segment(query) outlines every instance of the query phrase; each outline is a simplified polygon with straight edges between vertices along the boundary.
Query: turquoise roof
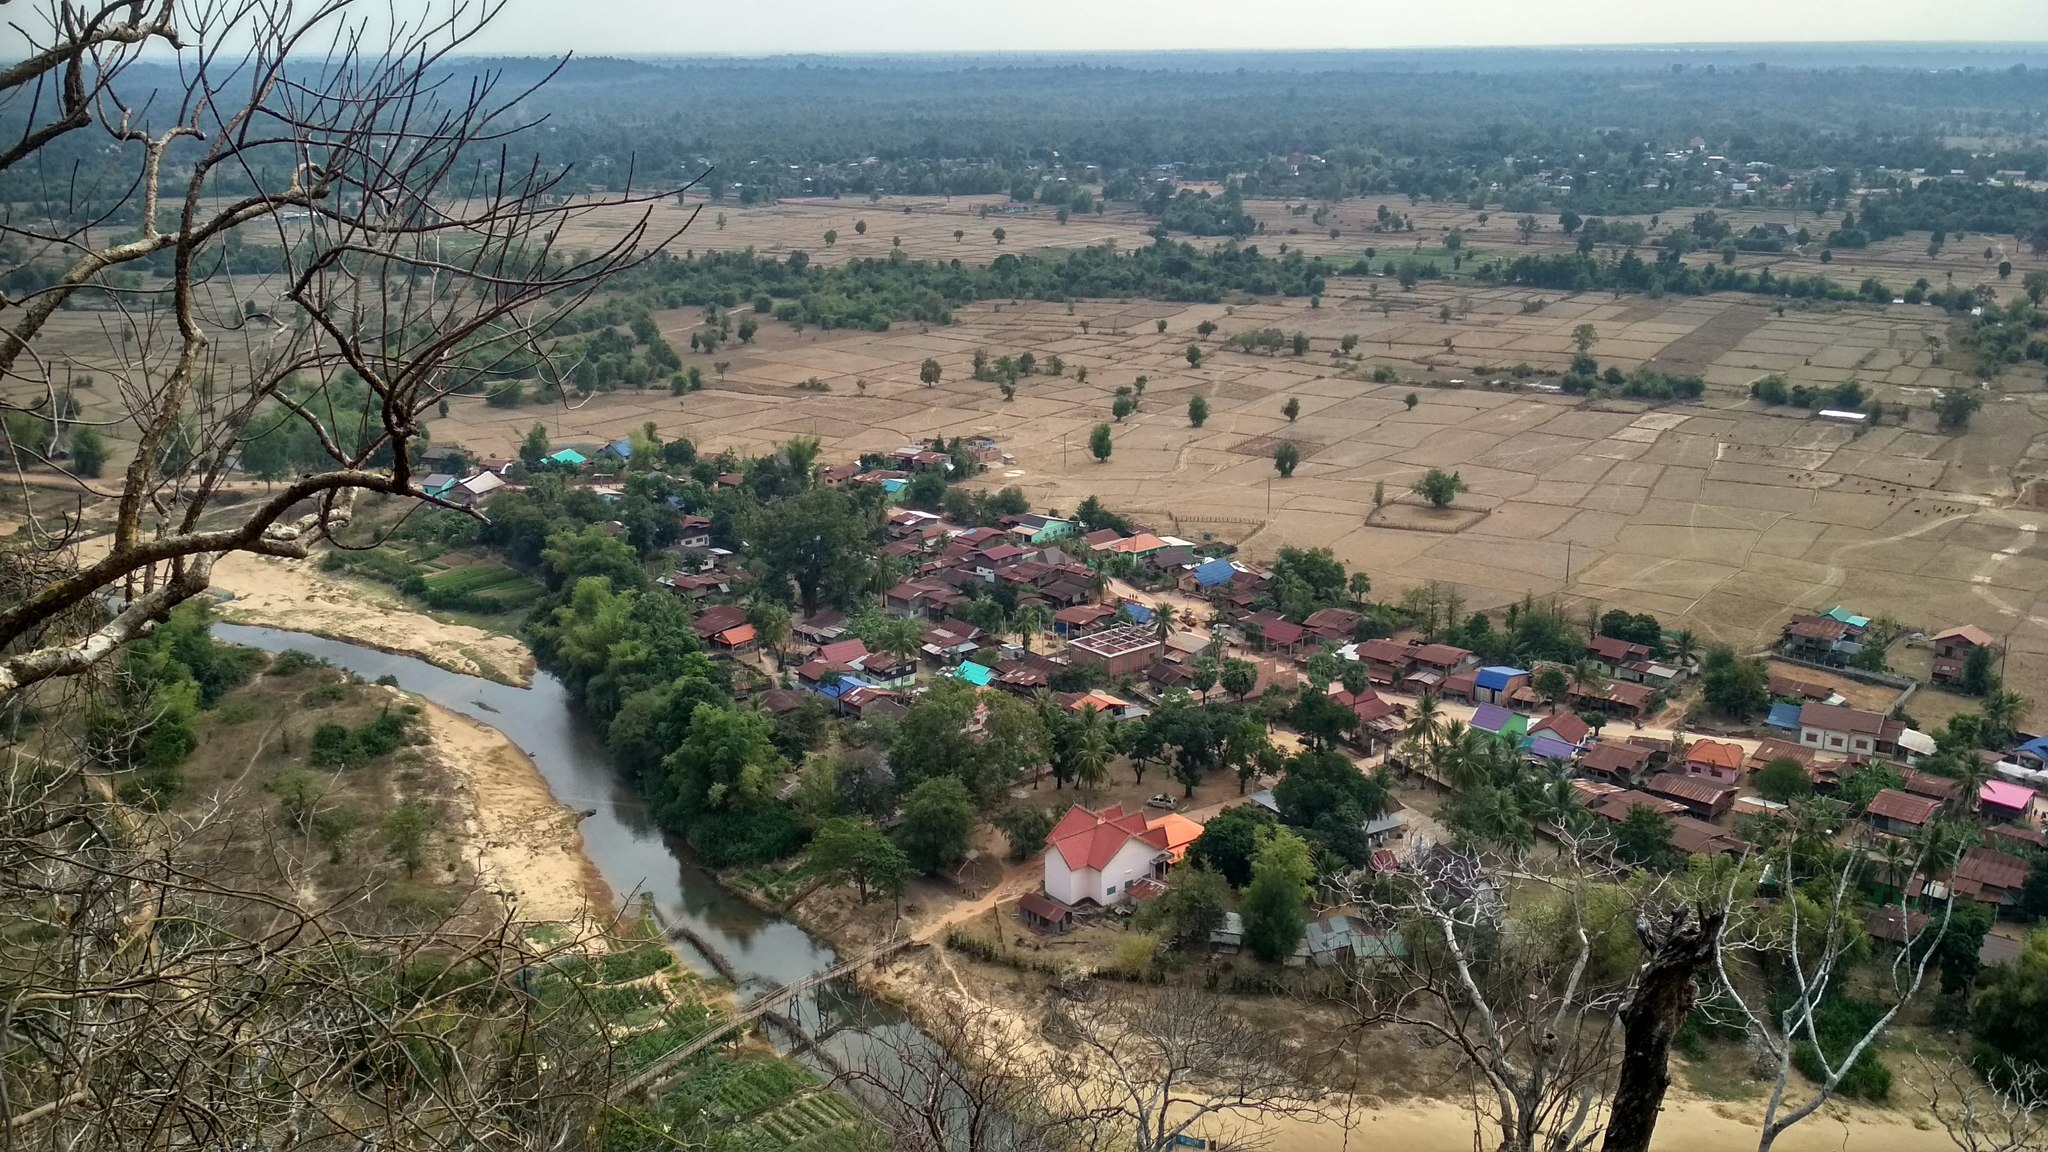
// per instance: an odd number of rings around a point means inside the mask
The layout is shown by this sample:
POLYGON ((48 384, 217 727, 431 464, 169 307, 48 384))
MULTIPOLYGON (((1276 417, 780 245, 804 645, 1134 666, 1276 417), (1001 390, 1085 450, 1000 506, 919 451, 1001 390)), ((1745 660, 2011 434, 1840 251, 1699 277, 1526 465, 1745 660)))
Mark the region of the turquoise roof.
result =
POLYGON ((960 665, 953 671, 956 677, 978 687, 987 687, 993 682, 994 676, 993 670, 983 665, 969 661, 960 665))
POLYGON ((565 448, 554 453, 547 458, 556 463, 580 466, 587 463, 587 457, 574 449, 565 448))
POLYGON ((1867 628, 1870 622, 1869 617, 1852 614, 1839 605, 1829 609, 1821 615, 1855 628, 1867 628))

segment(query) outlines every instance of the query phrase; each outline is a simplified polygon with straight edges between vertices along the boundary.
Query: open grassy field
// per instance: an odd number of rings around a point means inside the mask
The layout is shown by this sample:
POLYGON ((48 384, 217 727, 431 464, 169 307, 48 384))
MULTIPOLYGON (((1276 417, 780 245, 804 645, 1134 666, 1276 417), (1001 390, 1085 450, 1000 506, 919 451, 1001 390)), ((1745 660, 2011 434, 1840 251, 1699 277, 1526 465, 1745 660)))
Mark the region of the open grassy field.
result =
MULTIPOLYGON (((1257 559, 1285 545, 1327 545, 1372 574, 1383 595, 1430 579, 1458 584, 1474 607, 1496 606, 1529 594, 1645 610, 1743 648, 1762 646, 1790 612, 1840 603, 1930 629, 1971 621, 2010 641, 2015 685, 2048 685, 2048 551, 2039 540, 2048 512, 2018 498, 2048 460, 2048 396, 2032 368, 2001 377, 1966 436, 1939 434, 1926 405, 1938 389, 1977 384, 1946 346, 1950 322, 1935 308, 1828 305, 1805 311, 1746 296, 1618 298, 1426 281, 1411 293, 1378 276, 1333 280, 1318 308, 1301 299, 1210 306, 1128 301, 986 303, 961 309, 953 327, 901 326, 887 333, 821 332, 765 324, 754 345, 722 349, 729 371, 701 394, 607 393, 572 411, 539 406, 508 411, 460 400, 433 434, 483 452, 507 452, 538 418, 558 443, 596 442, 647 422, 713 450, 761 451, 794 435, 818 435, 832 459, 935 435, 992 434, 1015 460, 989 472, 986 484, 1020 486, 1039 507, 1070 508, 1090 493, 1157 525, 1239 541, 1257 559), (1601 363, 1704 375, 1710 388, 1703 402, 1660 406, 1483 387, 1517 365, 1561 369, 1579 323, 1595 325, 1601 363), (1820 422, 1796 408, 1767 409, 1745 395, 1749 382, 1772 371, 1809 385, 1855 380, 1913 416, 1864 431, 1820 422), (1014 402, 969 377, 974 350, 1061 356, 1067 375, 1023 378, 1014 402), (1098 465, 1086 450, 1089 428, 1108 419, 1113 390, 1148 377, 1142 409, 1116 428, 1113 457, 1098 465), (1407 489, 1430 467, 1458 471, 1471 489, 1448 514, 1421 509, 1407 489), (1223 347, 1231 333, 1271 326, 1312 338, 1308 356, 1246 354, 1223 347), (1305 459, 1293 479, 1278 479, 1269 452, 1281 439, 1295 442, 1305 459), (916 367, 929 355, 945 369, 939 387, 920 387, 916 367), (1199 393, 1213 408, 1204 428, 1190 427, 1185 406, 1199 393), (1395 505, 1375 514, 1371 496, 1380 482, 1395 505), (831 386, 823 395, 793 387, 814 375, 831 386), (1353 357, 1336 355, 1344 335, 1360 338, 1353 357), (1302 402, 1293 424, 1279 410, 1289 396, 1302 402), (1199 367, 1184 357, 1190 342, 1204 349, 1199 367), (1383 366, 1400 382, 1370 382, 1383 366)), ((1910 236, 1856 258, 1897 260, 1883 275, 1903 286, 1912 275, 1998 278, 1958 242, 1937 262, 1910 236)), ((810 248, 813 220, 785 206, 750 213, 728 208, 727 232, 768 249, 771 222, 804 229, 784 245, 810 248)), ((1423 207, 1415 234, 1329 239, 1304 227, 1300 246, 1334 252, 1417 243, 1437 215, 1470 223, 1477 213, 1423 207)), ((1520 244, 1498 213, 1475 246, 1511 252, 1520 244)), ((1339 206, 1337 227, 1372 218, 1372 203, 1339 206)), ((690 311, 663 318, 679 345, 698 318, 690 311)), ((870 204, 868 245, 887 229, 870 204)), ((1564 246, 1553 225, 1530 248, 1564 246)), ((1838 279, 1853 274, 1846 256, 1827 270, 1838 279)))

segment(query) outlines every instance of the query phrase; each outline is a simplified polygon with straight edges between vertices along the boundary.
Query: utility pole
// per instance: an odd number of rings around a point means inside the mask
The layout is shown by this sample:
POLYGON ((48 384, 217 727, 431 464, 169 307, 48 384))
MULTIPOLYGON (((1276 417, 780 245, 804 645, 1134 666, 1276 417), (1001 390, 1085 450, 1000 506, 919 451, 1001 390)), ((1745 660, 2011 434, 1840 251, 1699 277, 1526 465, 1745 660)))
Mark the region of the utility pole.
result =
POLYGON ((1574 542, 1568 539, 1567 542, 1567 560, 1565 568, 1564 584, 1568 588, 1571 578, 1572 559, 1574 542))

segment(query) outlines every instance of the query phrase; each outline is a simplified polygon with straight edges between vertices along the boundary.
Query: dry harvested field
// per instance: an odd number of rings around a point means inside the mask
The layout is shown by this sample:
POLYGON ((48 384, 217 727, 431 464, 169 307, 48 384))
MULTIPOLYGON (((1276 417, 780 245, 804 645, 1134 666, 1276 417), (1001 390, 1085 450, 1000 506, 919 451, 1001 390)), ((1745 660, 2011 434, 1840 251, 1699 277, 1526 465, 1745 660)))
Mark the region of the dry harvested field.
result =
MULTIPOLYGON (((858 334, 764 326, 754 345, 721 350, 730 370, 705 391, 677 399, 663 392, 599 395, 580 408, 503 411, 462 400, 433 433, 487 452, 508 451, 536 418, 545 420, 556 443, 597 442, 648 421, 712 450, 760 451, 794 435, 820 436, 829 458, 894 448, 920 436, 995 435, 1012 458, 984 482, 1022 487, 1037 506, 1069 509, 1090 493, 1160 526, 1237 541, 1256 559, 1287 545, 1325 545, 1370 572, 1384 594, 1427 580, 1451 581, 1481 608, 1534 593, 1650 611, 1741 647, 1761 646, 1790 612, 1841 603, 1929 628, 1972 621, 2012 640, 2011 678, 2035 697, 2048 696, 2048 510, 2016 506, 2017 480, 2048 472, 2048 398, 2033 370, 2002 378, 1966 437, 1937 434, 1925 405, 1938 388, 1975 384, 1938 363, 1949 323, 1932 308, 1848 306, 1780 313, 1755 297, 1619 298, 1426 283, 1415 293, 1373 276, 1333 281, 1318 309, 1303 299, 1195 306, 1154 302, 990 303, 960 309, 956 325, 858 334), (1568 360, 1573 328, 1594 323, 1602 362, 1702 374, 1711 384, 1705 402, 1661 406, 1482 388, 1517 363, 1556 369, 1568 360), (1747 400, 1748 382, 1774 371, 1806 384, 1859 380, 1889 401, 1917 408, 1910 423, 1859 431, 1747 400), (968 377, 975 349, 1062 357, 1067 375, 1025 377, 1013 402, 968 377), (1113 390, 1148 376, 1143 409, 1116 428, 1112 459, 1098 465, 1085 447, 1090 427, 1106 420, 1113 390), (1302 358, 1229 352, 1222 337, 1265 325, 1309 334, 1314 347, 1302 358), (1430 513, 1406 492, 1432 466, 1460 472, 1471 489, 1453 513, 1430 513), (1305 461, 1291 480, 1276 477, 1269 452, 1283 438, 1299 445, 1305 461), (1188 425, 1186 401, 1200 392, 1213 408, 1204 428, 1188 425), (928 355, 945 368, 938 388, 920 387, 916 367, 928 355), (1381 364, 1397 370, 1401 384, 1373 384, 1367 378, 1381 364), (1356 359, 1333 356, 1345 334, 1361 338, 1356 359), (1203 364, 1191 369, 1183 354, 1190 341, 1203 344, 1203 364), (831 386, 823 395, 793 387, 814 376, 831 386), (1292 425, 1279 412, 1288 396, 1303 406, 1292 425), (1384 481, 1391 506, 1375 512, 1371 496, 1384 481), (1220 327, 1208 341, 1194 331, 1206 319, 1220 327)), ((768 248, 751 214, 729 209, 727 232, 768 248)), ((698 317, 688 311, 663 317, 681 344, 698 317)), ((1515 246, 1511 231, 1479 248, 1515 246)))
MULTIPOLYGON (((929 435, 993 434, 1013 458, 984 481, 1021 486, 1039 507, 1070 508, 1089 493, 1182 534, 1211 532, 1264 559, 1286 544, 1327 545, 1372 574, 1384 595, 1429 579, 1457 583, 1476 607, 1550 594, 1649 611, 1742 647, 1761 645, 1789 612, 1837 603, 1927 628, 1973 621, 2012 643, 2009 680, 2048 703, 2048 501, 2016 501, 2025 479, 2048 474, 2048 400, 2035 367, 1998 379, 1967 436, 1937 434, 1925 405, 1936 389, 1976 384, 1942 361, 1950 324, 1936 309, 1902 306, 1775 307, 1758 297, 1579 297, 1438 281, 1409 293, 1377 276, 1333 280, 1318 309, 1303 299, 1195 306, 1145 301, 991 302, 959 309, 956 325, 870 333, 764 326, 755 344, 720 350, 730 369, 698 394, 605 393, 576 408, 500 410, 460 398, 432 435, 484 452, 508 452, 536 419, 562 444, 595 443, 648 421, 710 449, 763 450, 795 434, 823 438, 829 458, 887 449, 929 435), (1705 402, 1658 407, 1479 387, 1517 364, 1561 368, 1578 324, 1593 323, 1602 362, 1702 374, 1711 385, 1705 402), (1890 402, 1918 408, 1910 421, 1860 432, 1747 400, 1748 382, 1772 371, 1804 384, 1859 380, 1890 402), (1062 357, 1067 375, 1025 377, 1013 403, 968 376, 975 349, 1062 357), (1090 427, 1107 419, 1113 389, 1149 377, 1143 409, 1117 428, 1113 458, 1098 465, 1085 448, 1090 427), (1430 513, 1405 493, 1429 467, 1459 471, 1472 490, 1452 513, 1430 513), (1305 358, 1228 352, 1223 337, 1267 325, 1312 337, 1305 358), (1293 479, 1277 479, 1268 455, 1281 438, 1297 443, 1305 459, 1293 479), (1219 325, 1196 368, 1183 355, 1202 320, 1219 325), (1189 427, 1185 403, 1198 392, 1213 406, 1205 428, 1189 427), (938 388, 919 387, 916 366, 929 355, 945 368, 938 388), (1355 359, 1333 356, 1343 335, 1360 337, 1355 359), (1380 365, 1399 373, 1400 384, 1370 383, 1380 365), (1293 425, 1279 411, 1290 395, 1303 405, 1293 425), (1383 481, 1392 505, 1375 511, 1372 491, 1383 481), (828 394, 794 387, 815 375, 828 394)), ((1125 212, 1056 223, 1049 213, 980 220, 977 198, 707 208, 686 241, 836 259, 885 253, 897 235, 911 256, 988 260, 1001 251, 1144 243, 1145 219, 1125 212), (830 251, 817 239, 828 226, 841 235, 830 251)), ((1269 226, 1261 241, 1344 255, 1439 244, 1444 228, 1477 226, 1469 208, 1388 202, 1416 220, 1416 233, 1369 234, 1375 200, 1337 205, 1338 240, 1270 201, 1250 206, 1269 226)), ((1919 235, 1840 257, 1827 271, 1840 279, 1874 271, 1898 287, 1921 275, 2011 289, 2038 258, 2011 253, 2019 270, 2003 284, 1981 258, 1982 238, 1956 240, 1934 261, 1919 235)), ((103 314, 65 313, 58 319, 80 371, 96 368, 117 344, 103 314)), ((1509 215, 1493 213, 1468 246, 1506 255, 1522 248, 1509 215)), ((692 310, 660 317, 678 347, 699 318, 692 310)), ((1562 250, 1568 243, 1551 221, 1525 250, 1562 250)), ((579 220, 593 244, 614 221, 596 212, 579 220)), ((105 378, 87 408, 110 415, 113 389, 105 378)), ((1738 226, 1790 213, 1738 213, 1738 226)), ((1791 268, 1796 257, 1743 257, 1791 268)))

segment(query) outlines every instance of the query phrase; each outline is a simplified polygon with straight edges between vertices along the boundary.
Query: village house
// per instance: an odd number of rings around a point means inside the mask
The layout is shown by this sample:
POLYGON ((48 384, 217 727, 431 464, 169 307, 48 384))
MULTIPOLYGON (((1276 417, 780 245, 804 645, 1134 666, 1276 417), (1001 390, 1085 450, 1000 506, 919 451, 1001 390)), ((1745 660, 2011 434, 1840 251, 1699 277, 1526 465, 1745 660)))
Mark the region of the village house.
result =
POLYGON ((2007 780, 1989 780, 1982 785, 1979 795, 1979 813, 1984 820, 1993 823, 2018 823, 2037 827, 2041 825, 2044 805, 2041 795, 2034 789, 2007 780))
POLYGON ((1929 639, 1935 648, 1930 677, 1936 683, 1947 683, 1960 677, 1971 653, 1979 648, 1991 648, 1994 639, 1987 633, 1974 625, 1964 625, 1938 633, 1929 639))
POLYGON ((1711 778, 1667 771, 1654 776, 1642 785, 1642 790, 1652 795, 1676 802, 1697 818, 1710 821, 1726 814, 1732 806, 1738 793, 1737 785, 1711 778))
POLYGON ((1582 772, 1608 780, 1622 787, 1631 787, 1651 768, 1656 757, 1655 751, 1649 748, 1601 740, 1586 751, 1578 763, 1582 772))
POLYGON ((1738 744, 1703 739, 1693 742, 1687 749, 1683 767, 1686 774, 1707 777, 1726 783, 1735 783, 1740 777, 1746 757, 1743 748, 1738 744))
POLYGON ((1339 608, 1323 608, 1312 613, 1302 621, 1303 628, 1322 639, 1337 642, 1347 642, 1351 640, 1361 620, 1360 614, 1351 610, 1339 608))
POLYGON ((1148 629, 1132 625, 1124 625, 1068 639, 1067 653, 1070 663, 1099 666, 1108 677, 1114 677, 1141 671, 1160 657, 1163 647, 1161 640, 1148 629))
POLYGON ((1506 666, 1488 666, 1473 670, 1473 698, 1475 702, 1502 705, 1509 703, 1514 692, 1529 683, 1530 673, 1522 669, 1506 666))
POLYGON ((1825 616, 1805 615, 1795 617, 1784 626, 1781 633, 1780 651, 1788 657, 1818 664, 1839 664, 1844 662, 1838 657, 1839 648, 1848 643, 1849 628, 1842 622, 1825 616))
POLYGON ((1933 798, 1914 795, 1900 790, 1886 789, 1877 793, 1865 809, 1865 818, 1872 828, 1880 832, 1901 835, 1917 834, 1942 809, 1942 801, 1933 798))
POLYGON ((1596 684, 1576 686, 1571 690, 1571 700, 1578 706, 1639 721, 1649 713, 1655 701, 1655 692, 1644 685, 1615 680, 1608 680, 1596 684))
POLYGON ((1644 645, 1609 636, 1595 636, 1586 646, 1587 655, 1609 676, 1618 676, 1629 663, 1647 661, 1653 654, 1652 649, 1644 645))
POLYGON ((1143 812, 1125 812, 1117 805, 1097 812, 1076 804, 1047 835, 1043 869, 1043 889, 1048 897, 1070 907, 1084 902, 1105 906, 1123 901, 1127 892, 1141 879, 1164 879, 1171 861, 1166 832, 1149 826, 1143 812))
POLYGON ((1799 709, 1800 744, 1810 748, 1853 756, 1881 755, 1880 739, 1884 732, 1885 718, 1879 714, 1856 709, 1825 704, 1806 704, 1799 709))

